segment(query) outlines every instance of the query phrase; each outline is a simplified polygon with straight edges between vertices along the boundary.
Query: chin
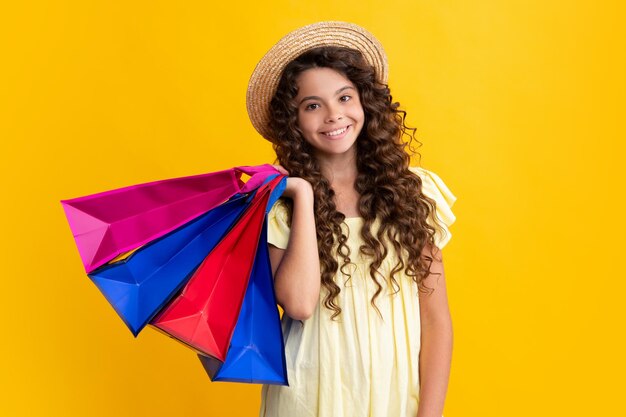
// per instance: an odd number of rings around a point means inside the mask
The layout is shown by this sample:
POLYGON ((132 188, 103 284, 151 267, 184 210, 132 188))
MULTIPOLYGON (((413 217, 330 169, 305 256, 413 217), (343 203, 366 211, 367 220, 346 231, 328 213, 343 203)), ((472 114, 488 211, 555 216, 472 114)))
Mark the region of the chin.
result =
POLYGON ((355 148, 356 144, 356 140, 347 144, 347 143, 343 146, 324 146, 320 147, 318 146, 314 146, 317 150, 317 151, 327 155, 342 155, 351 152, 355 148))

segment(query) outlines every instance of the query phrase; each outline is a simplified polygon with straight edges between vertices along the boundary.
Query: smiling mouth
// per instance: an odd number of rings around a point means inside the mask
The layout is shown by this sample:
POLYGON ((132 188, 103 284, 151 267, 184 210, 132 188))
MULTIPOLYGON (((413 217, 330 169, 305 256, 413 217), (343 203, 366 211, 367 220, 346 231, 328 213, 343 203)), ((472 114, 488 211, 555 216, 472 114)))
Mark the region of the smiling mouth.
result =
POLYGON ((351 125, 349 125, 342 128, 329 132, 322 132, 323 135, 330 137, 339 136, 346 132, 347 130, 351 125))

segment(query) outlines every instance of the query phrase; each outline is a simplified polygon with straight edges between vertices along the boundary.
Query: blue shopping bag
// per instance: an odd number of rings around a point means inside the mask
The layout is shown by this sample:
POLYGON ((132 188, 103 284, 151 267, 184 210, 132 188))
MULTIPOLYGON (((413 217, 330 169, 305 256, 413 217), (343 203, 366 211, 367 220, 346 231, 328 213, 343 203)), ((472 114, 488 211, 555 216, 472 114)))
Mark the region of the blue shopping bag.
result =
POLYGON ((120 261, 102 266, 88 275, 103 294, 134 335, 135 337, 182 287, 202 261, 228 231, 245 210, 249 202, 245 195, 236 195, 227 202, 210 210, 204 214, 158 239, 153 241, 138 249, 127 258, 120 261))

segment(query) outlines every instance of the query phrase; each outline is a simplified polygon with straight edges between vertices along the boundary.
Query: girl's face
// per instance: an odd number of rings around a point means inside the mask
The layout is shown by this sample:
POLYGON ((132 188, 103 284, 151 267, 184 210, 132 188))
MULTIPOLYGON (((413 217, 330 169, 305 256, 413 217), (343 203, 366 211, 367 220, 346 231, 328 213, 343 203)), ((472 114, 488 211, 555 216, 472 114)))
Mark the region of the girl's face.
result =
POLYGON ((364 125, 364 113, 356 86, 342 74, 330 68, 312 68, 301 73, 296 80, 298 88, 298 94, 295 98, 298 116, 298 126, 302 132, 305 140, 317 150, 318 154, 333 155, 345 154, 347 152, 354 152, 357 138, 364 125))

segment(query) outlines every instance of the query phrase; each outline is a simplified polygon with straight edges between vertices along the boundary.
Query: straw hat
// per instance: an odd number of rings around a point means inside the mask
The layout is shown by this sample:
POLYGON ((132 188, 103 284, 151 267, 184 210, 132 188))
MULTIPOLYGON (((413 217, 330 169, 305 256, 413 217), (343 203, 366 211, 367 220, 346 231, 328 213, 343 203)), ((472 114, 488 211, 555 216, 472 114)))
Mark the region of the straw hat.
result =
POLYGON ((265 138, 271 141, 271 131, 269 127, 270 112, 270 102, 276 90, 283 71, 288 63, 306 51, 321 46, 336 46, 352 48, 360 51, 368 62, 374 67, 379 81, 386 84, 388 73, 388 64, 386 55, 380 42, 370 33, 363 28, 355 24, 338 21, 324 21, 305 26, 290 32, 277 42, 263 57, 258 63, 250 78, 247 92, 246 103, 250 120, 257 131, 265 138))

